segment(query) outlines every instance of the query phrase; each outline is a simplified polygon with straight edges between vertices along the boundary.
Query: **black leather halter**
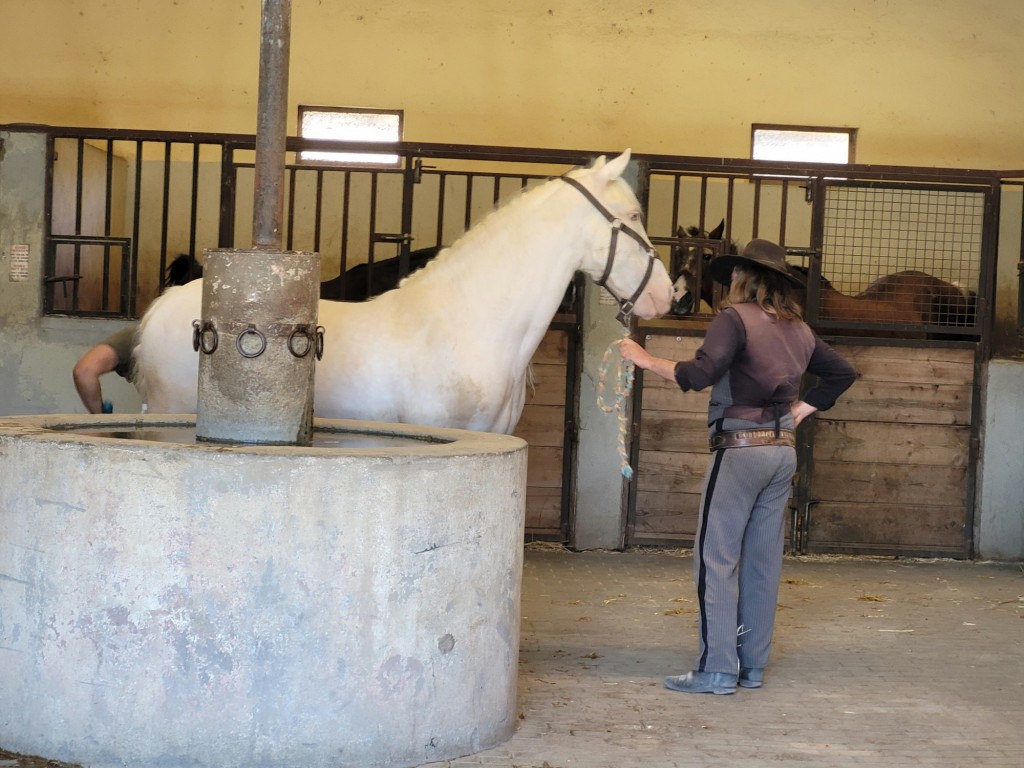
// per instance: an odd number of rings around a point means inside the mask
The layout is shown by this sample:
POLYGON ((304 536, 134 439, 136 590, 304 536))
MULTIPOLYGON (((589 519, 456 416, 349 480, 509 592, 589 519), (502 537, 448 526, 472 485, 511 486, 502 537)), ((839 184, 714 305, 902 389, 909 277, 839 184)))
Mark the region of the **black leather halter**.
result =
POLYGON ((563 175, 560 178, 578 191, 598 210, 611 225, 611 233, 608 255, 603 273, 596 283, 607 289, 619 304, 618 320, 625 325, 629 324, 635 304, 652 276, 656 257, 655 251, 641 235, 611 213, 597 198, 575 179, 563 175), (617 239, 620 232, 634 239, 648 254, 648 264, 643 278, 632 296, 627 300, 622 299, 606 284, 612 270, 616 253, 617 239))

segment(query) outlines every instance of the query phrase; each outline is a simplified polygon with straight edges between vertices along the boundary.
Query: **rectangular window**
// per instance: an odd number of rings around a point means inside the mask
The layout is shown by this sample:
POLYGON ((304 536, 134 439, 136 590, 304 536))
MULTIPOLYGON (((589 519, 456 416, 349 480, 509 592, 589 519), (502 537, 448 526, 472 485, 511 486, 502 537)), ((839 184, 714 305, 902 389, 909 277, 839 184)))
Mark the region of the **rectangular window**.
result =
POLYGON ((843 164, 854 163, 857 129, 765 124, 756 124, 752 125, 751 158, 757 160, 804 162, 823 162, 843 164))
MULTIPOLYGON (((300 106, 298 124, 299 136, 303 138, 344 140, 365 142, 396 143, 402 141, 403 114, 401 110, 366 109, 342 107, 300 106)), ((400 158, 397 154, 369 152, 362 153, 346 152, 302 151, 299 157, 300 162, 315 163, 334 163, 364 167, 396 167, 400 165, 400 158)))

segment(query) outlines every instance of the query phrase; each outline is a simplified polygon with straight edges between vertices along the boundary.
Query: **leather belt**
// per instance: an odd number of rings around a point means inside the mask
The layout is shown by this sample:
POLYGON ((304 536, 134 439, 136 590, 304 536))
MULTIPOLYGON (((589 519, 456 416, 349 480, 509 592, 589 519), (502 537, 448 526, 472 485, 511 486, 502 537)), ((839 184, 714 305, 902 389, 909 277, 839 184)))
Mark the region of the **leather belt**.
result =
POLYGON ((777 436, 775 428, 728 431, 716 433, 709 440, 710 451, 732 448, 773 445, 796 447, 795 434, 792 430, 780 429, 777 436))

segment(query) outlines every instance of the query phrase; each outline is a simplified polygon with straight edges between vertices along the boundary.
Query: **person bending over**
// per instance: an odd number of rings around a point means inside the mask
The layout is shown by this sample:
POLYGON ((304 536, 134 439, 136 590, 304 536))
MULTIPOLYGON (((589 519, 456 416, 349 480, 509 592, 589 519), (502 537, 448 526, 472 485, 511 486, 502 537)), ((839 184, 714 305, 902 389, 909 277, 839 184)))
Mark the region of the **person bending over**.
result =
POLYGON ((83 405, 92 414, 112 412, 112 405, 103 399, 100 377, 107 373, 114 372, 128 381, 132 381, 132 353, 135 343, 137 324, 133 324, 113 334, 91 348, 76 362, 72 373, 75 386, 83 405))

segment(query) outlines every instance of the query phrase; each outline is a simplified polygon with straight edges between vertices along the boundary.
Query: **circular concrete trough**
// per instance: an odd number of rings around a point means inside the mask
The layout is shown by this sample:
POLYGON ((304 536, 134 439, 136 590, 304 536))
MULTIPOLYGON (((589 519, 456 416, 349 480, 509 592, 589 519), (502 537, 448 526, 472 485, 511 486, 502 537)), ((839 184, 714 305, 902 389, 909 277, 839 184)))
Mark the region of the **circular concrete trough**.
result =
POLYGON ((194 417, 37 416, 0 418, 0 747, 87 766, 344 767, 413 766, 481 751, 507 740, 515 725, 527 444, 515 437, 462 431, 349 421, 315 421, 315 435, 352 436, 356 445, 332 447, 230 446, 131 439, 123 433, 195 428, 194 417), (81 434, 99 429, 120 436, 81 434))

